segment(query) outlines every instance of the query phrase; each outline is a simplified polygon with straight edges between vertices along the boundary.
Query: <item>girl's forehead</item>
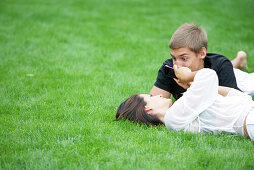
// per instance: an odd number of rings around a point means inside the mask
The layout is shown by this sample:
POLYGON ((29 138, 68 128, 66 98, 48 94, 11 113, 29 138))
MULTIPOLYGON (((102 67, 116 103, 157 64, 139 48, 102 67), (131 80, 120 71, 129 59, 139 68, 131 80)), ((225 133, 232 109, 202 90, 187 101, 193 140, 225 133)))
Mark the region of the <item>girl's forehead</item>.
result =
POLYGON ((140 98, 141 97, 145 100, 149 99, 150 97, 150 95, 146 94, 140 94, 140 98))

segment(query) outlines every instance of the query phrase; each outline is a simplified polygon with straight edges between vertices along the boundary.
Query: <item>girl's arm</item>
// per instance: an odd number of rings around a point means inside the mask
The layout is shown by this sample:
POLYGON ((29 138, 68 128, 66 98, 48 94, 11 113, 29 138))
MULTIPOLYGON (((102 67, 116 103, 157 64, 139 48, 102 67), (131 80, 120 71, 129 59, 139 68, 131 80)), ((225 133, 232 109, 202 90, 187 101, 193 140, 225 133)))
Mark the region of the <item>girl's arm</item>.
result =
POLYGON ((195 73, 185 68, 181 67, 182 68, 176 68, 175 72, 180 74, 179 78, 183 81, 193 81, 190 88, 188 88, 181 98, 176 101, 170 108, 167 112, 164 118, 165 124, 167 128, 174 129, 187 129, 191 122, 196 119, 199 115, 201 113, 214 103, 218 95, 218 78, 216 73, 214 70, 206 68, 200 70, 195 73))
MULTIPOLYGON (((174 66, 174 70, 176 75, 178 79, 177 81, 180 83, 189 83, 193 81, 195 76, 197 72, 198 71, 193 72, 188 68, 187 67, 183 67, 179 68, 175 65, 174 66)), ((223 96, 227 96, 228 94, 228 93, 232 88, 227 87, 223 86, 219 86, 218 89, 218 94, 219 94, 223 96)))
POLYGON ((195 72, 197 71, 193 72, 187 67, 182 67, 178 68, 177 65, 172 66, 174 67, 174 71, 179 83, 188 83, 193 81, 195 76, 197 72, 195 72))
POLYGON ((223 86, 219 86, 218 89, 218 94, 219 94, 225 97, 226 96, 227 96, 229 92, 232 88, 227 87, 223 86))

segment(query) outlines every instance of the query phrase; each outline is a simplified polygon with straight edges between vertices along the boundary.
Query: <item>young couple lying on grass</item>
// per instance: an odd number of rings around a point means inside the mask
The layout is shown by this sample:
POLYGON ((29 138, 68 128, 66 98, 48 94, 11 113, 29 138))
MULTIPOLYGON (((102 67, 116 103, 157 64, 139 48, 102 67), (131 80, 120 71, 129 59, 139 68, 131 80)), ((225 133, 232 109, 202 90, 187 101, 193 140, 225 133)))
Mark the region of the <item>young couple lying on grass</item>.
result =
POLYGON ((208 132, 217 133, 224 132, 235 133, 249 137, 254 139, 254 105, 251 97, 246 94, 253 95, 254 91, 253 85, 254 79, 254 74, 250 74, 242 71, 236 68, 243 68, 247 66, 246 53, 242 52, 238 52, 237 57, 231 61, 219 54, 211 53, 207 53, 207 44, 208 44, 206 32, 201 28, 193 24, 184 24, 176 30, 171 39, 169 46, 171 50, 171 54, 172 58, 165 61, 158 72, 157 79, 149 95, 142 94, 140 95, 133 95, 120 105, 117 111, 116 120, 123 119, 135 122, 154 125, 164 124, 168 129, 181 130, 192 132, 208 132), (177 101, 173 104, 170 99, 171 93, 177 101), (174 65, 174 70, 169 68, 174 65))
POLYGON ((184 83, 188 83, 192 82, 190 86, 184 94, 178 100, 173 103, 171 99, 164 98, 160 95, 153 96, 146 94, 137 94, 132 96, 122 103, 117 109, 116 120, 123 118, 124 120, 128 120, 149 125, 157 125, 164 124, 168 129, 177 130, 183 130, 189 132, 200 132, 219 133, 224 132, 233 133, 245 136, 254 140, 254 103, 249 95, 243 93, 235 89, 227 87, 218 86, 218 78, 216 73, 213 69, 204 68, 196 72, 192 72, 189 68, 185 67, 178 68, 175 64, 174 69, 175 73, 179 81, 184 83))

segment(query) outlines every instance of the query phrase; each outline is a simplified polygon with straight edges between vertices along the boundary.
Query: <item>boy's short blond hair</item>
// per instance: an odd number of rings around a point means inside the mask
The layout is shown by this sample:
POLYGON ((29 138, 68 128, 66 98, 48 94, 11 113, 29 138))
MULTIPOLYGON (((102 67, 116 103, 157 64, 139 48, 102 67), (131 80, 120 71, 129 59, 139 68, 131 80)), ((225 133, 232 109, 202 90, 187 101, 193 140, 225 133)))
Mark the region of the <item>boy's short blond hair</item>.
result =
POLYGON ((185 23, 178 28, 172 36, 172 37, 169 44, 170 49, 175 49, 183 47, 189 47, 189 49, 196 53, 199 53, 204 46, 207 50, 207 47, 208 41, 206 32, 200 27, 194 24, 185 23))

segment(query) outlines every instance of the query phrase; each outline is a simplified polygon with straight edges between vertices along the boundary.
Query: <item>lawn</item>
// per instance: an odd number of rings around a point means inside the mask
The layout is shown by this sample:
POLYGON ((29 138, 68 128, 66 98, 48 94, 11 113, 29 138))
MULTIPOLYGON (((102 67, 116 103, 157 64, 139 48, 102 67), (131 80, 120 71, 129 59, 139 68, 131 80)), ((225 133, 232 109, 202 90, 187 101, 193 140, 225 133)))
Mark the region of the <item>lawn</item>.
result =
POLYGON ((191 134, 180 132, 172 132, 163 127, 151 127, 141 126, 122 121, 116 122, 114 120, 116 110, 119 104, 134 93, 148 93, 156 80, 157 72, 163 62, 170 57, 168 45, 171 35, 182 24, 186 22, 193 22, 201 25, 207 32, 209 41, 208 52, 220 53, 233 60, 238 50, 245 50, 248 55, 249 72, 254 72, 254 0, 214 0, 171 1, 161 0, 156 1, 140 0, 0 0, 0 169, 254 169, 254 143, 242 137, 228 134, 217 135, 201 134, 191 134))

